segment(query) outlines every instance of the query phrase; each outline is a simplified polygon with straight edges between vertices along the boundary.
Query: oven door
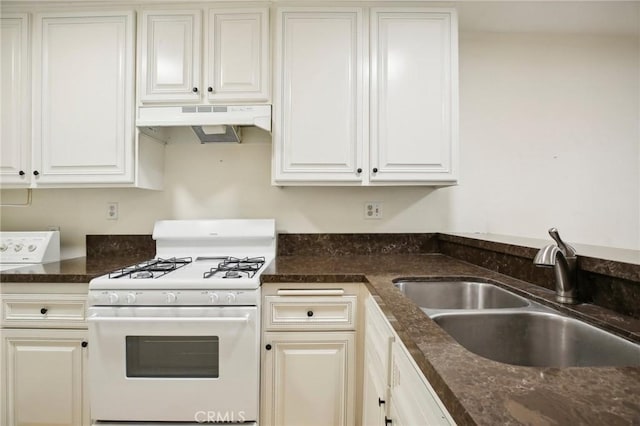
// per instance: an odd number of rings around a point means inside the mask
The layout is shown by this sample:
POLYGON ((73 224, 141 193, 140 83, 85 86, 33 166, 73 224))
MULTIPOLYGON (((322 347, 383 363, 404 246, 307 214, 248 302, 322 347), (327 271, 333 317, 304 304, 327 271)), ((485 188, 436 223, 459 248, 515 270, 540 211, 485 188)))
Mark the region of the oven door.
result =
POLYGON ((173 421, 194 422, 217 421, 237 422, 257 420, 259 387, 259 339, 258 308, 254 307, 89 307, 89 365, 91 416, 93 420, 134 421, 173 421))

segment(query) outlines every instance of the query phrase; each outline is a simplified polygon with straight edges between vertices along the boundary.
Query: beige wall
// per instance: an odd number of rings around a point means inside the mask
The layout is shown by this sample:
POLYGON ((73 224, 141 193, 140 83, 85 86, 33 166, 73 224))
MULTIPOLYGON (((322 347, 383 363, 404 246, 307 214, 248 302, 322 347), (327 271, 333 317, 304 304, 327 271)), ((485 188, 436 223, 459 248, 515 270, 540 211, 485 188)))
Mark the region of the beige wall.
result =
MULTIPOLYGON (((640 105, 640 43, 637 35, 619 36, 574 34, 465 32, 460 36, 460 113, 461 177, 459 186, 437 189, 425 187, 362 188, 272 187, 270 183, 271 142, 268 133, 251 129, 241 145, 200 145, 186 128, 174 133, 174 141, 166 147, 165 191, 98 189, 34 190, 31 208, 1 208, 1 230, 37 230, 53 225, 60 226, 65 257, 84 254, 84 234, 103 233, 150 233, 156 219, 183 218, 274 217, 281 232, 420 232, 439 231, 488 232, 546 239, 546 229, 556 225, 568 241, 640 249, 640 105), (371 200, 383 202, 383 220, 364 220, 363 203, 371 200), (119 221, 106 221, 106 202, 119 202, 119 221)), ((2 202, 19 201, 26 191, 2 191, 2 202)))

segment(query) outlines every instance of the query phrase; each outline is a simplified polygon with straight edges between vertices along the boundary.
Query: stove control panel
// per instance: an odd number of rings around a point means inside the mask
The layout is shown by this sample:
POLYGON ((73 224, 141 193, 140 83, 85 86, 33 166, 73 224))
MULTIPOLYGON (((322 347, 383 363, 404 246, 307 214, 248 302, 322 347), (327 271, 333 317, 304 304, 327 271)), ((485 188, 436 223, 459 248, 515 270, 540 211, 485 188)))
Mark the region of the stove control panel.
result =
POLYGON ((254 290, 93 290, 89 291, 89 304, 93 306, 223 306, 227 305, 236 306, 240 305, 247 306, 253 306, 258 304, 260 300, 260 289, 254 290))
POLYGON ((60 260, 60 242, 59 231, 47 231, 45 232, 0 232, 0 263, 26 263, 35 264, 56 261, 60 260))

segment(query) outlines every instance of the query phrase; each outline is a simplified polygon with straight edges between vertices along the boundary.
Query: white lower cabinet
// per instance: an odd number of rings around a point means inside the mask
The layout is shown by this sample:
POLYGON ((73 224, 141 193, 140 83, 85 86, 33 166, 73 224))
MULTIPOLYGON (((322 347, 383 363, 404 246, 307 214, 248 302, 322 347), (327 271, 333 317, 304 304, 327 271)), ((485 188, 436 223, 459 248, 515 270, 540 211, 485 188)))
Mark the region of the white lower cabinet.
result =
POLYGON ((401 426, 427 425, 431 426, 448 425, 455 425, 454 421, 427 380, 417 366, 407 350, 382 313, 373 298, 369 296, 365 303, 365 360, 363 386, 363 425, 368 426, 388 425, 401 426))
POLYGON ((364 360, 363 393, 363 411, 362 424, 368 426, 384 426, 389 417, 388 406, 389 396, 391 345, 395 339, 394 332, 377 305, 373 297, 369 295, 365 302, 365 313, 364 360))
POLYGON ((88 347, 86 323, 84 319, 85 295, 77 294, 38 294, 4 293, 0 294, 1 330, 0 375, 2 382, 0 389, 0 423, 4 426, 75 426, 90 425, 87 373, 88 347))
POLYGON ((48 425, 73 426, 90 424, 88 402, 86 396, 86 377, 87 351, 84 347, 87 343, 87 330, 48 330, 26 329, 8 329, 2 331, 3 363, 4 391, 6 408, 4 424, 8 426, 48 425))
POLYGON ((265 347, 264 354, 265 377, 264 400, 263 425, 319 425, 353 425, 353 409, 349 406, 353 401, 355 387, 353 371, 355 363, 355 332, 267 332, 264 336, 265 347))
POLYGON ((384 426, 387 419, 387 401, 389 397, 389 392, 388 385, 382 381, 380 375, 382 371, 376 368, 369 358, 370 354, 366 351, 365 358, 363 385, 363 403, 362 424, 369 426, 384 426))
POLYGON ((264 331, 262 341, 261 426, 297 426, 354 425, 356 410, 356 329, 358 284, 334 285, 318 285, 268 284, 263 286, 263 317, 264 331))
POLYGON ((455 423, 425 377, 420 371, 404 346, 401 342, 395 341, 392 348, 392 381, 391 386, 390 417, 394 425, 404 426, 419 425, 451 425, 455 423))

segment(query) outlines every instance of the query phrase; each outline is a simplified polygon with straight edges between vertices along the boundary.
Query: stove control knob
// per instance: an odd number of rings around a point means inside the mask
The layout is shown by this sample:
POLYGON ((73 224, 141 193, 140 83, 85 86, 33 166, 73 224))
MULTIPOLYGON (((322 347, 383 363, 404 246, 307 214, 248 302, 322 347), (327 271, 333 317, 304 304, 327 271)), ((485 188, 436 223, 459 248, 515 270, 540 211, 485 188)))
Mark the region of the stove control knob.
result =
POLYGON ((37 248, 38 247, 34 244, 30 244, 27 248, 29 252, 32 252, 36 250, 37 248))
POLYGON ((4 243, 1 243, 0 246, 0 252, 3 252, 7 250, 8 249, 8 245, 4 243))
POLYGON ((108 294, 108 300, 110 304, 114 304, 118 302, 119 298, 119 296, 117 293, 113 292, 108 294))
POLYGON ((175 302, 177 298, 176 294, 174 293, 167 293, 166 296, 166 302, 170 304, 175 302))
POLYGON ((128 293, 126 297, 126 301, 128 304, 132 304, 135 303, 136 299, 136 297, 135 293, 128 293))
POLYGON ((23 244, 19 243, 18 243, 14 245, 14 251, 18 252, 22 250, 23 246, 23 244))
POLYGON ((226 300, 227 304, 232 304, 234 303, 236 299, 236 295, 232 293, 228 293, 226 296, 226 300))
POLYGON ((219 295, 215 293, 210 293, 209 295, 210 303, 213 304, 218 303, 219 299, 219 295))

